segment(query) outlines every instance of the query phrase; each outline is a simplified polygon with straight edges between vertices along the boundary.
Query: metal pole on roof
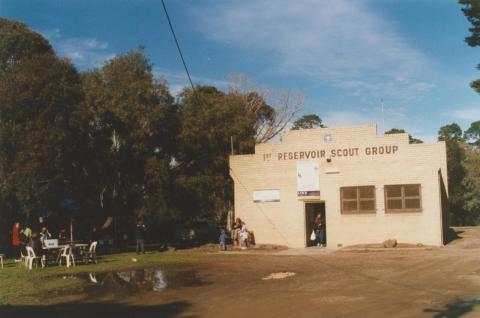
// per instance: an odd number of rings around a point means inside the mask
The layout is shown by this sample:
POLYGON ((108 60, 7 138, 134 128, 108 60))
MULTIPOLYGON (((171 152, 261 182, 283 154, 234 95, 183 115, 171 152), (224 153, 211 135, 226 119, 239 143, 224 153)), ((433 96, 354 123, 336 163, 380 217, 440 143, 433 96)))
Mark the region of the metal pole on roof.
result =
POLYGON ((382 133, 385 133, 385 127, 384 110, 384 101, 382 97, 380 101, 381 102, 381 106, 382 120, 382 133))

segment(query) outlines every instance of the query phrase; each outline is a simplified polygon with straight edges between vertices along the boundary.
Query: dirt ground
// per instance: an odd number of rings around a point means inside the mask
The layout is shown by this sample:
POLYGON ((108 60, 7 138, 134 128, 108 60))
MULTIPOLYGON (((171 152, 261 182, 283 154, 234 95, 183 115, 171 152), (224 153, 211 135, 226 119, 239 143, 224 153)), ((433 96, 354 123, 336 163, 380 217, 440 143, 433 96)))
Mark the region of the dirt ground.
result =
MULTIPOLYGON (((272 317, 474 317, 480 317, 480 227, 455 229, 460 237, 444 248, 350 249, 332 251, 316 247, 302 250, 273 251, 202 260, 194 266, 164 270, 158 290, 118 294, 114 301, 101 302, 98 294, 85 292, 73 301, 59 303, 46 307, 13 307, 0 309, 0 317, 38 316, 39 312, 52 317, 272 317)), ((109 293, 115 296, 116 291, 110 289, 109 293)))

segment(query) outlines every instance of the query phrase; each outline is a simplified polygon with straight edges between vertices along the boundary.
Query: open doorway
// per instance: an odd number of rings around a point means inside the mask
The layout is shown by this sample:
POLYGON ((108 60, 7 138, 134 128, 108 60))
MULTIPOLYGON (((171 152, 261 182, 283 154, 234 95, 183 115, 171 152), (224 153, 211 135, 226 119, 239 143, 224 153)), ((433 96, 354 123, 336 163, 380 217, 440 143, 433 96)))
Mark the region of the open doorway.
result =
MULTIPOLYGON (((325 203, 323 202, 310 203, 306 202, 305 204, 305 208, 306 240, 306 245, 307 247, 316 245, 316 241, 311 241, 310 238, 312 232, 315 219, 316 215, 319 213, 321 214, 324 220, 326 220, 325 217, 325 203)), ((325 235, 326 237, 326 232, 325 235)))

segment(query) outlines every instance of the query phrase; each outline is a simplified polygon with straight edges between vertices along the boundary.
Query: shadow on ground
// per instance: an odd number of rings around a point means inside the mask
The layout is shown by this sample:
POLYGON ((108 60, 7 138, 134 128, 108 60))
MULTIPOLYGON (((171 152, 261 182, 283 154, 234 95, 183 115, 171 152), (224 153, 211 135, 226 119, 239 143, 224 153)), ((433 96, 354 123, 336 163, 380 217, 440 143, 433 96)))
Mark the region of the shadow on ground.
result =
POLYGON ((453 303, 445 305, 443 309, 425 309, 424 312, 429 313, 435 314, 431 317, 436 318, 454 318, 461 317, 466 314, 472 311, 476 307, 474 306, 480 305, 480 299, 477 298, 469 301, 465 301, 460 299, 453 303))
POLYGON ((151 318, 155 317, 170 318, 178 317, 187 318, 195 318, 196 316, 183 314, 186 309, 190 308, 190 303, 186 302, 172 302, 166 304, 147 306, 140 306, 136 305, 132 306, 115 303, 85 303, 81 304, 75 303, 64 303, 56 305, 45 306, 19 305, 8 305, 0 306, 0 317, 17 318, 30 317, 41 318, 61 318, 65 317, 72 318, 83 318, 87 317, 91 318, 98 317, 107 318, 111 317, 122 318, 151 318))
POLYGON ((462 230, 455 229, 451 227, 450 226, 444 235, 444 244, 448 244, 454 241, 462 239, 463 238, 459 235, 465 232, 462 230))

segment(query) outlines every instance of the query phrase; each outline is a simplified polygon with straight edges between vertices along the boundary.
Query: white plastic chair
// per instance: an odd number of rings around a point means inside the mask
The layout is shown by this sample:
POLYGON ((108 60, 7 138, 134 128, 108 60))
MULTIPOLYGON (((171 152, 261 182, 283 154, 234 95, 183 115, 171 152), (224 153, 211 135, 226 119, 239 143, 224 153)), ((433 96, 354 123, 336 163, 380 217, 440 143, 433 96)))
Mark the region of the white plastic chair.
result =
POLYGON ((88 252, 87 251, 86 256, 85 263, 89 263, 91 261, 95 263, 96 265, 97 261, 96 252, 96 248, 98 243, 97 241, 93 241, 90 245, 88 252))
POLYGON ((20 251, 20 261, 21 265, 26 265, 24 266, 28 267, 28 255, 24 255, 22 251, 20 251))
POLYGON ((63 247, 59 260, 59 264, 61 267, 62 263, 62 258, 65 258, 66 262, 66 266, 69 267, 73 264, 74 267, 75 265, 75 261, 74 259, 72 247, 70 245, 66 245, 68 246, 63 247))
POLYGON ((26 259, 27 267, 31 270, 33 266, 33 262, 39 260, 43 269, 45 266, 44 259, 45 258, 36 256, 34 251, 32 247, 28 246, 26 246, 27 256, 27 261, 26 259))

